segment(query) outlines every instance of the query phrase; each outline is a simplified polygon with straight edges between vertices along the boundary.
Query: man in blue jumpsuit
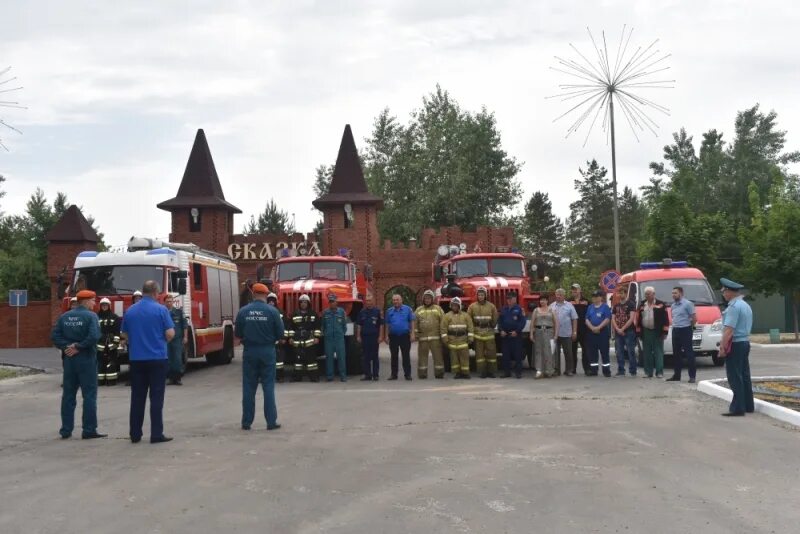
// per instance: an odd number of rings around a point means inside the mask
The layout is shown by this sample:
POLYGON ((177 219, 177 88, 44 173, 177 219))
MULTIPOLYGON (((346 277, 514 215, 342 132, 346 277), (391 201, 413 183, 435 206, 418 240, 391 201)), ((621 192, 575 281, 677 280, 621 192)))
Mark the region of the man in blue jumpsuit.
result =
POLYGON ((752 327, 753 317, 751 307, 744 300, 739 292, 745 286, 722 277, 721 282, 723 296, 728 303, 723 319, 723 338, 721 342, 719 356, 725 359, 726 373, 729 386, 733 393, 733 397, 729 407, 729 411, 722 414, 724 416, 743 416, 747 413, 754 413, 754 402, 749 362, 750 345, 749 338, 752 327))
POLYGON ((593 295, 593 302, 587 309, 585 323, 588 330, 587 343, 589 349, 590 371, 589 376, 598 376, 598 369, 600 365, 598 359, 602 360, 602 372, 604 377, 611 377, 610 358, 609 354, 610 346, 610 324, 612 320, 612 309, 604 302, 605 294, 602 290, 597 290, 593 295))
POLYGON ((509 378, 511 374, 511 364, 514 363, 514 371, 516 378, 521 378, 522 372, 523 344, 523 333, 527 320, 524 312, 517 302, 517 293, 511 290, 507 295, 507 303, 500 311, 498 323, 498 329, 501 337, 504 374, 504 378, 509 378))
POLYGON ((364 371, 365 376, 360 380, 364 381, 379 380, 379 343, 382 321, 380 310, 375 305, 375 298, 370 294, 366 299, 365 306, 359 313, 356 323, 356 335, 357 339, 361 344, 363 349, 364 371))
POLYGON ((321 322, 321 329, 324 342, 326 361, 326 377, 328 382, 333 381, 334 373, 334 353, 336 357, 341 382, 347 382, 345 343, 346 326, 346 315, 343 309, 339 309, 336 294, 328 294, 329 307, 322 313, 321 322))
POLYGON ((96 346, 101 334, 97 315, 91 311, 94 307, 96 295, 93 291, 83 290, 77 294, 78 306, 60 316, 53 329, 51 338, 55 346, 62 350, 64 356, 63 385, 61 408, 62 425, 59 432, 63 440, 70 438, 73 430, 77 391, 80 386, 83 402, 82 425, 82 439, 102 438, 107 436, 97 432, 96 400, 98 388, 96 346))
POLYGON ((184 346, 188 339, 188 323, 184 314, 182 307, 175 307, 175 299, 178 297, 171 295, 167 295, 164 302, 174 323, 175 335, 168 345, 169 372, 168 376, 170 385, 182 385, 182 377, 185 371, 183 356, 184 346))
POLYGON ((239 310, 235 323, 235 336, 241 339, 244 347, 243 356, 243 393, 242 402, 243 412, 241 425, 243 430, 250 430, 255 416, 255 397, 259 382, 262 386, 264 399, 264 411, 268 430, 275 430, 281 427, 277 422, 277 409, 275 399, 276 352, 275 345, 276 341, 282 339, 285 331, 283 322, 277 309, 266 302, 269 291, 266 285, 259 283, 252 285, 253 301, 239 310))

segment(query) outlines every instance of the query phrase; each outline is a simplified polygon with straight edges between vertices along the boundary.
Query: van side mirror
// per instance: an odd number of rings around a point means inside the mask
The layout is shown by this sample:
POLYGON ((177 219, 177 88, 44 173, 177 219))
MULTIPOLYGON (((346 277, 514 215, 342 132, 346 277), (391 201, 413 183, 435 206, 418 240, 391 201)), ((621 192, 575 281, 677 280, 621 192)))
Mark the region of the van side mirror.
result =
POLYGON ((187 293, 187 279, 185 278, 180 278, 178 281, 178 293, 181 295, 186 295, 187 293))
POLYGON ((443 267, 439 265, 435 265, 437 266, 434 266, 434 280, 438 282, 442 280, 443 274, 443 267))

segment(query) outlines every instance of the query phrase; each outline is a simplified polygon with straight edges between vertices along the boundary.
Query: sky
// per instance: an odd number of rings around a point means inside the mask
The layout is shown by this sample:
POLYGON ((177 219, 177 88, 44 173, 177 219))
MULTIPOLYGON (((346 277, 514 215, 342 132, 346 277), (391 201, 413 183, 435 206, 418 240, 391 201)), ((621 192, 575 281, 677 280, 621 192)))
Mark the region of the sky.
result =
POLYGON ((170 215, 154 206, 176 194, 197 128, 204 128, 227 200, 244 211, 234 219, 237 231, 272 198, 296 219, 298 230, 310 231, 319 217, 311 205, 315 167, 334 162, 345 123, 350 125, 361 148, 379 111, 387 106, 403 123, 438 83, 464 108, 477 112, 483 106, 495 114, 504 149, 524 165, 518 177, 525 191, 518 210, 535 190, 549 193, 556 215, 567 216, 579 167, 592 158, 610 169, 610 150, 605 135, 597 126, 584 146, 585 133, 565 138, 569 120, 553 121, 570 107, 549 97, 569 78, 553 69, 556 55, 572 57, 570 43, 586 54, 594 51, 585 28, 616 42, 624 24, 635 29, 630 43, 640 46, 660 38, 657 48, 669 54, 667 77, 676 80, 674 89, 642 93, 670 109, 670 115, 655 114, 660 135, 643 134, 638 142, 624 123, 616 132, 619 185, 637 188, 649 181, 648 163, 659 159, 673 132, 684 126, 699 141, 703 132, 715 127, 731 139, 736 113, 757 103, 778 113, 779 127, 788 131, 788 149, 800 149, 800 4, 787 1, 599 1, 461 0, 309 1, 142 1, 4 0, 0 70, 9 65, 23 89, 13 94, 26 110, 0 108, 0 117, 23 132, 0 131, 8 152, 0 149, 0 173, 7 178, 0 210, 8 214, 21 213, 29 196, 39 186, 52 199, 59 190, 95 219, 110 246, 123 245, 132 235, 167 238, 170 215))

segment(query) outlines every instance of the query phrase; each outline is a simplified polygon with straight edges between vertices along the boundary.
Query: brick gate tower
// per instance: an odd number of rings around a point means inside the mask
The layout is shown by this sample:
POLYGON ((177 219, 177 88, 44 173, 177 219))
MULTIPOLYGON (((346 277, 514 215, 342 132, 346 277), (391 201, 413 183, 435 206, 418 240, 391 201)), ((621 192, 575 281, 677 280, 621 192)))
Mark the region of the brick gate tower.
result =
POLYGON ((230 239, 233 232, 233 214, 242 213, 240 209, 226 201, 204 132, 199 128, 196 136, 177 195, 173 198, 156 205, 160 209, 171 212, 172 216, 172 226, 169 240, 175 242, 194 243, 202 248, 226 254, 230 239))
POLYGON ((379 238, 377 226, 377 213, 383 206, 383 200, 368 191, 350 125, 345 127, 328 193, 313 201, 313 205, 323 213, 323 229, 320 243, 323 254, 336 254, 339 247, 345 247, 352 250, 354 258, 360 262, 372 263, 377 255, 379 244, 379 238))

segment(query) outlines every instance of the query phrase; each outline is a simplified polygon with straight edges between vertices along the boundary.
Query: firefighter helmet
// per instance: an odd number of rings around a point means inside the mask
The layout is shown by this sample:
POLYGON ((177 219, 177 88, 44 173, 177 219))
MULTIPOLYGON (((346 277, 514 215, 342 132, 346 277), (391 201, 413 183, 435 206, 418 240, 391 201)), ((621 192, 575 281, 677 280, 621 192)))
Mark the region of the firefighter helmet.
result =
POLYGON ((423 293, 423 298, 427 296, 429 296, 433 299, 435 299, 435 294, 433 290, 429 289, 423 293))
POLYGON ((461 299, 459 297, 455 297, 451 300, 451 304, 457 304, 460 308, 462 304, 462 303, 461 299))
POLYGON ((310 302, 310 297, 306 294, 302 294, 299 298, 299 302, 310 302))
POLYGON ((139 296, 140 297, 144 296, 140 290, 136 290, 135 292, 134 290, 133 297, 139 296))
POLYGON ((105 297, 100 300, 100 304, 101 306, 105 304, 110 306, 111 302, 108 298, 105 297))
POLYGON ((479 286, 477 290, 477 293, 481 293, 487 294, 487 289, 483 286, 479 286))
POLYGON ((271 300, 275 300, 277 303, 278 298, 276 294, 274 293, 269 293, 267 296, 267 301, 271 300))

